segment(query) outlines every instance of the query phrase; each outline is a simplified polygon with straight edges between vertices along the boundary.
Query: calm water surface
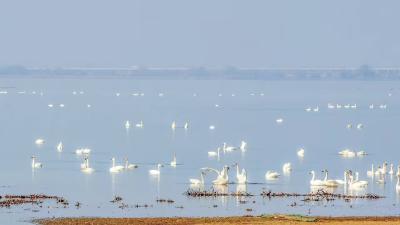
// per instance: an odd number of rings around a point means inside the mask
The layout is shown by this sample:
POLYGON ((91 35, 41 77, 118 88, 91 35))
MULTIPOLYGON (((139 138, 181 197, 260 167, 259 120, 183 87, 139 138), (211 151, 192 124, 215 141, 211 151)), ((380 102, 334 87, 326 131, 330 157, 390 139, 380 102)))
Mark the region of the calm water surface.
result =
MULTIPOLYGON (((271 213, 294 213, 318 215, 399 215, 399 197, 395 190, 396 178, 387 176, 385 185, 378 184, 365 175, 372 163, 380 164, 386 161, 398 165, 400 156, 399 126, 400 122, 399 82, 284 82, 262 81, 190 81, 101 79, 0 79, 1 92, 0 99, 0 144, 1 158, 0 189, 2 194, 17 194, 42 193, 63 196, 71 203, 69 208, 40 207, 29 205, 0 209, 0 224, 22 224, 33 218, 77 216, 139 217, 156 216, 217 216, 271 213), (188 178, 199 178, 199 169, 206 166, 221 169, 223 165, 231 165, 237 162, 247 170, 249 181, 257 184, 248 184, 245 188, 249 193, 258 194, 263 190, 306 193, 310 191, 310 170, 315 170, 318 178, 322 178, 321 169, 329 169, 331 178, 342 178, 345 168, 360 172, 360 178, 371 182, 366 190, 349 192, 353 194, 374 193, 386 196, 383 200, 354 200, 350 202, 336 201, 328 203, 305 203, 296 198, 270 200, 259 197, 249 198, 247 203, 243 204, 235 197, 196 199, 189 198, 182 194, 189 188, 188 178), (214 150, 224 142, 238 146, 243 139, 248 143, 247 151, 221 154, 220 160, 208 157, 207 152, 214 150), (90 162, 96 172, 86 175, 80 171, 81 157, 73 152, 80 147, 91 148, 90 162), (122 165, 124 156, 140 166, 136 169, 115 174, 109 172, 112 156, 122 165), (284 162, 292 162, 293 172, 275 181, 266 181, 264 175, 267 170, 281 171, 284 162), (362 158, 345 159, 338 156, 337 152, 345 148, 368 151, 369 155, 362 158), (327 103, 357 104, 357 109, 327 109, 327 103), (31 171, 31 155, 36 155, 45 167, 31 171), (110 202, 118 194, 129 207, 122 210, 110 202), (153 169, 157 163, 164 163, 159 178, 151 177, 148 170, 153 169), (182 125, 189 120, 189 129, 171 129, 172 120, 182 125), (369 104, 387 104, 387 109, 368 109, 369 104), (306 151, 304 159, 299 159, 295 151, 302 146, 306 151), (345 128, 348 123, 365 125, 362 130, 345 128), (157 198, 173 199, 176 203, 170 204, 156 203, 157 198), (168 166, 175 152, 179 165, 175 168, 168 166), (64 142, 64 151, 60 153, 55 150, 59 141, 64 142), (319 112, 305 112, 307 106, 319 107, 319 112), (34 143, 37 138, 45 139, 44 146, 38 146, 34 143), (132 126, 128 131, 124 126, 125 120, 131 120, 132 126), (149 204, 149 208, 133 208, 135 204, 149 204), (144 121, 144 128, 136 128, 133 124, 144 121), (78 210, 72 205, 78 201, 83 204, 78 210), (282 117, 285 121, 280 125, 274 121, 282 117), (210 130, 209 125, 214 125, 216 130, 210 130), (298 206, 290 207, 293 202, 297 202, 298 206), (134 97, 133 93, 145 93, 134 97), (55 104, 52 109, 47 104, 55 104)), ((215 175, 211 173, 206 176, 206 189, 210 188, 215 175)), ((225 191, 235 192, 238 186, 230 183, 225 191)), ((230 180, 235 181, 235 170, 230 170, 230 180)), ((337 188, 334 192, 343 193, 343 188, 337 188)))

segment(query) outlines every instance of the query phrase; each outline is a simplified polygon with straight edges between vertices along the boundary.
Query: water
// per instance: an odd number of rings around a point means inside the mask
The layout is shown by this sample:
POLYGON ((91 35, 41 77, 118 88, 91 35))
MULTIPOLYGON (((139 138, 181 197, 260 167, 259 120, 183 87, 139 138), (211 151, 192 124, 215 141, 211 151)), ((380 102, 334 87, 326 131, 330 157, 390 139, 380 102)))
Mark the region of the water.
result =
MULTIPOLYGON (((145 217, 150 216, 218 216, 272 213, 297 213, 315 215, 398 215, 399 198, 395 190, 396 179, 388 176, 385 185, 377 184, 365 175, 372 163, 379 164, 386 160, 390 163, 398 164, 400 140, 397 136, 400 119, 399 90, 400 82, 330 82, 218 81, 201 81, 104 79, 0 79, 1 90, 9 93, 0 95, 0 150, 2 154, 0 166, 1 194, 14 194, 42 193, 63 196, 72 204, 67 208, 41 208, 29 205, 0 209, 0 223, 21 224, 33 218, 71 216, 145 217), (329 169, 331 178, 342 178, 344 169, 360 171, 360 179, 371 181, 366 191, 353 191, 352 194, 374 193, 386 196, 385 199, 371 201, 363 200, 354 200, 350 202, 336 201, 329 203, 306 203, 294 198, 269 200, 258 197, 249 198, 247 203, 241 204, 238 198, 226 197, 199 199, 188 198, 182 194, 189 188, 188 178, 199 178, 199 168, 207 166, 221 169, 223 165, 231 165, 237 162, 247 170, 250 182, 257 183, 247 185, 247 192, 258 194, 263 190, 306 193, 310 191, 310 170, 315 170, 318 177, 322 178, 321 170, 329 169), (220 161, 207 157, 207 152, 214 150, 224 142, 238 146, 243 139, 249 144, 245 153, 239 151, 221 155, 220 161), (74 150, 81 147, 91 148, 90 162, 96 172, 86 175, 80 171, 81 157, 74 154, 74 150), (116 157, 117 163, 122 164, 124 157, 139 165, 138 169, 117 174, 108 173, 112 157, 116 157), (282 176, 278 181, 266 181, 264 175, 267 170, 275 170, 281 173, 282 164, 291 161, 293 170, 289 176, 282 176), (339 157, 336 153, 345 148, 368 151, 369 155, 362 158, 346 159, 339 157), (357 103, 358 109, 327 109, 327 103, 357 103), (155 168, 157 163, 164 163, 159 179, 150 176, 148 170, 155 168), (32 155, 36 155, 44 167, 33 171, 30 164, 32 155), (118 194, 129 207, 122 209, 110 202, 118 194), (348 123, 364 123, 364 130, 346 129, 348 123), (172 132, 171 125, 174 120, 179 126, 189 121, 189 129, 178 128, 172 132), (369 104, 387 104, 387 109, 368 109, 369 104), (295 151, 302 146, 306 151, 304 159, 299 159, 295 151), (175 152, 179 165, 175 168, 168 166, 175 152), (175 204, 155 203, 158 198, 173 199, 175 204), (309 106, 319 106, 319 112, 307 112, 303 109, 309 106), (55 150, 59 141, 64 142, 64 150, 61 154, 55 150), (46 140, 45 144, 39 148, 34 142, 38 137, 46 140), (149 204, 149 208, 133 208, 135 204, 149 204), (131 121, 131 128, 127 131, 124 126, 126 119, 131 121), (78 201, 82 203, 82 208, 76 209, 73 204, 78 201), (274 121, 282 117, 285 121, 280 125, 274 121), (142 119, 145 128, 135 127, 142 119), (294 202, 298 203, 296 207, 288 206, 294 202), (210 130, 209 125, 214 125, 216 130, 210 130), (132 93, 145 93, 134 97, 132 93), (47 104, 55 104, 52 109, 47 104)), ((206 189, 210 188, 214 173, 206 175, 206 189)), ((237 185, 231 184, 227 187, 229 192, 236 192, 237 185)), ((235 170, 230 170, 230 177, 234 182, 235 170)), ((343 188, 338 188, 334 192, 343 193, 343 188)))

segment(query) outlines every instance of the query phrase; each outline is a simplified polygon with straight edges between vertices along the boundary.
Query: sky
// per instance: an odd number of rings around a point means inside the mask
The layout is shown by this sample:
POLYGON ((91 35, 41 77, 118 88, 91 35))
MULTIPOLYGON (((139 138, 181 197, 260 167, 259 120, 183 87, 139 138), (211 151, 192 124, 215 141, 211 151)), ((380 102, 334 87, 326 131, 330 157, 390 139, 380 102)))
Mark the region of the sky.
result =
POLYGON ((224 67, 229 66, 259 68, 346 67, 358 67, 365 64, 377 67, 400 67, 400 31, 399 27, 400 15, 400 1, 395 0, 157 0, 0 0, 0 65, 22 65, 34 67, 125 67, 134 66, 179 67, 224 67))

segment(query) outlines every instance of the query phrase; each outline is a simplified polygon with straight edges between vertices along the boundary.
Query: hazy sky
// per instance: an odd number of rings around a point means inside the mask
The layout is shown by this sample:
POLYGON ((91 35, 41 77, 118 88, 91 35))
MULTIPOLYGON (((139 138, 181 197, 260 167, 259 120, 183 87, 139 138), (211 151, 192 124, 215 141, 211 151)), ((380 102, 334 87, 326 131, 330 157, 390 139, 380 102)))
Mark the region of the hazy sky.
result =
POLYGON ((357 67, 364 63, 374 66, 400 66, 400 0, 229 0, 49 0, 0 0, 0 65, 19 64, 30 66, 130 66, 134 65, 155 66, 229 66, 252 67, 357 67))

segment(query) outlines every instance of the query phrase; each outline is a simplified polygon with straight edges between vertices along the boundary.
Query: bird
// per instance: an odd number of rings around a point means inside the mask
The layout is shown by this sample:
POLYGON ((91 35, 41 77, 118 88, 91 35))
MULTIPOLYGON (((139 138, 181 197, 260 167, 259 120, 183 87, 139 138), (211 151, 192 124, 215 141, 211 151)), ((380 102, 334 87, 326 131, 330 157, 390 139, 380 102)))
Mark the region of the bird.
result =
POLYGON ((246 184, 247 182, 247 174, 245 169, 243 167, 240 173, 239 168, 239 167, 238 163, 234 164, 236 165, 236 173, 237 183, 240 184, 246 184))
POLYGON ((225 165, 221 171, 219 171, 215 169, 207 167, 208 168, 202 168, 202 170, 208 171, 212 171, 216 173, 217 173, 217 178, 211 182, 215 185, 224 185, 228 184, 229 180, 228 172, 229 168, 229 167, 225 165))
POLYGON ((171 125, 172 130, 175 130, 176 128, 176 122, 174 120, 171 125))
POLYGON ((56 148, 58 152, 62 152, 63 150, 63 143, 60 141, 57 146, 56 148))
POLYGON ((362 150, 363 151, 359 151, 355 154, 359 157, 360 157, 368 155, 368 153, 367 152, 362 150))
POLYGON ((328 179, 328 170, 325 170, 325 177, 323 181, 324 182, 324 186, 331 187, 335 187, 339 186, 339 182, 338 182, 335 180, 328 179))
POLYGON ((129 164, 128 158, 125 158, 125 164, 124 169, 127 170, 138 168, 139 167, 135 164, 129 164))
POLYGON ((160 175, 160 168, 163 166, 161 164, 157 164, 157 169, 155 169, 149 170, 150 175, 152 175, 156 176, 160 175))
POLYGON ((394 175, 394 166, 391 162, 390 167, 388 174, 390 175, 394 175))
POLYGON ((290 173, 292 169, 291 167, 291 163, 284 163, 283 167, 282 168, 283 172, 286 173, 290 173))
POLYGON ((278 178, 279 178, 280 174, 278 172, 270 170, 268 170, 265 175, 266 180, 274 180, 278 178))
POLYGON ((241 141, 241 143, 240 147, 239 147, 241 151, 246 151, 247 149, 247 142, 243 141, 241 141))
POLYGON ((221 148, 219 146, 216 151, 208 151, 208 156, 211 157, 218 156, 219 157, 220 152, 221 148))
POLYGON ((354 180, 354 178, 351 172, 351 171, 349 172, 350 174, 349 187, 352 188, 363 188, 367 186, 369 182, 361 180, 360 182, 359 177, 359 173, 357 172, 355 173, 356 177, 354 180))
POLYGON ((325 182, 321 180, 317 179, 315 179, 315 171, 311 171, 310 173, 312 176, 311 180, 310 181, 310 185, 313 186, 325 186, 325 182))
POLYGON ((396 191, 400 191, 400 178, 398 175, 397 177, 396 190, 396 191))
POLYGON ((190 184, 197 186, 204 185, 204 178, 205 172, 203 171, 201 171, 200 175, 200 179, 195 179, 193 178, 189 179, 190 184))
POLYGON ((80 149, 76 149, 75 153, 78 155, 86 154, 90 154, 91 153, 91 149, 87 148, 78 148, 80 149))
POLYGON ((115 163, 115 159, 116 158, 112 157, 112 167, 109 168, 109 171, 113 173, 117 173, 122 171, 123 169, 124 171, 124 166, 120 165, 116 165, 115 163))
POLYGON ((175 167, 177 166, 177 162, 176 155, 174 152, 173 159, 170 163, 170 166, 175 167))
POLYGON ((282 118, 278 118, 277 120, 276 118, 276 123, 280 124, 284 121, 283 120, 282 118))
POLYGON ((84 158, 84 162, 85 163, 81 164, 81 171, 85 173, 91 173, 95 170, 94 169, 90 167, 89 163, 89 159, 87 155, 84 158))
POLYGON ((125 123, 125 128, 128 129, 130 128, 130 122, 128 119, 125 123))
POLYGON ((33 169, 38 168, 42 168, 42 163, 38 162, 36 162, 36 156, 32 156, 31 159, 32 157, 32 161, 31 165, 33 169))
POLYGON ((367 176, 372 177, 375 175, 374 167, 373 163, 371 166, 371 170, 367 171, 367 176))
POLYGON ((143 121, 141 121, 135 125, 137 128, 143 128, 144 126, 144 125, 143 121))
POLYGON ((400 166, 398 166, 396 174, 398 176, 400 176, 400 166))
POLYGON ((185 130, 187 130, 189 126, 188 122, 185 122, 184 127, 185 130))
POLYGON ((305 149, 304 148, 300 148, 297 152, 297 155, 300 157, 304 157, 305 151, 305 149))
POLYGON ((45 140, 40 138, 35 140, 35 144, 39 146, 44 144, 45 142, 45 140))
POLYGON ((341 151, 340 150, 339 155, 340 155, 344 157, 351 158, 356 156, 356 153, 355 152, 350 150, 351 149, 345 149, 341 151))
POLYGON ((231 152, 235 150, 237 150, 237 148, 233 146, 228 146, 227 143, 224 142, 223 145, 223 151, 226 152, 231 152))
POLYGON ((358 123, 360 124, 357 124, 357 129, 361 130, 362 128, 363 130, 364 125, 362 123, 358 123))
POLYGON ((215 128, 215 126, 214 125, 210 125, 209 128, 210 130, 214 130, 215 128))

